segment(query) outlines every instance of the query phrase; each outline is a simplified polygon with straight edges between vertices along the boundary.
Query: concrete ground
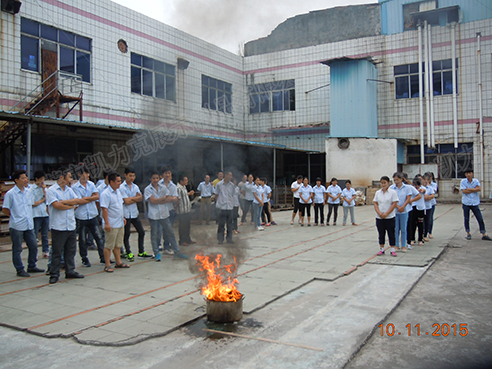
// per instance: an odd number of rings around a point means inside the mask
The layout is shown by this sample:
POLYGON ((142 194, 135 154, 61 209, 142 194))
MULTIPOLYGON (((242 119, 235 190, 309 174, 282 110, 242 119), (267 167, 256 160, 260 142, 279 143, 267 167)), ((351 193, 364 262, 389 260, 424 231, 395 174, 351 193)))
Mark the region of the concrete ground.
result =
MULTIPOLYGON (((290 212, 273 213, 278 224, 258 233, 250 224, 241 227, 234 247, 217 247, 214 225, 192 227, 197 245, 181 248, 191 256, 190 262, 165 257, 159 264, 153 260, 136 260, 130 269, 104 273, 102 265, 94 264, 91 268, 77 267, 87 277, 81 280, 66 280, 62 277, 59 283, 50 286, 44 274, 25 279, 17 278, 8 252, 0 253, 0 355, 0 368, 47 367, 51 368, 113 365, 122 368, 159 368, 163 367, 196 368, 356 368, 363 367, 448 368, 483 367, 492 362, 490 326, 491 272, 487 265, 492 258, 492 242, 480 241, 475 219, 472 219, 473 240, 465 241, 460 205, 440 205, 435 210, 434 240, 397 257, 375 257, 378 248, 373 206, 356 207, 358 227, 341 225, 326 227, 302 227, 290 224, 290 212), (244 293, 244 317, 238 324, 207 323, 205 301, 198 291, 201 280, 192 261, 195 254, 201 252, 208 254, 219 251, 228 257, 236 256, 239 262, 238 277, 240 292, 244 293), (238 337, 206 332, 204 328, 246 336, 238 337), (439 336, 431 335, 437 328, 439 324, 439 336), (415 331, 419 323, 420 335, 415 331)), ((492 206, 482 206, 486 223, 492 227, 492 206)), ((90 251, 91 262, 97 262, 97 251, 90 251)), ((146 237, 146 249, 150 250, 150 233, 146 237)), ((46 260, 40 259, 38 265, 45 268, 46 260)), ((136 237, 132 234, 132 246, 136 248, 136 237)))

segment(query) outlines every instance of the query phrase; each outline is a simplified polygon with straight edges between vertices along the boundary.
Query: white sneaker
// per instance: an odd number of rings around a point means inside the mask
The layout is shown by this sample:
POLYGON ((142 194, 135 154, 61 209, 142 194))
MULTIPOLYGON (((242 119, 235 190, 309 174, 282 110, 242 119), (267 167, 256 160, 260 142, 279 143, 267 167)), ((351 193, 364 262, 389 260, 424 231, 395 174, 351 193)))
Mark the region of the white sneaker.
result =
POLYGON ((261 226, 260 226, 258 227, 257 228, 258 231, 263 231, 265 228, 261 226))
POLYGON ((164 254, 173 255, 174 255, 174 251, 173 250, 169 250, 167 249, 163 251, 164 254))
POLYGON ((407 250, 411 250, 412 248, 413 247, 409 244, 407 244, 407 250))

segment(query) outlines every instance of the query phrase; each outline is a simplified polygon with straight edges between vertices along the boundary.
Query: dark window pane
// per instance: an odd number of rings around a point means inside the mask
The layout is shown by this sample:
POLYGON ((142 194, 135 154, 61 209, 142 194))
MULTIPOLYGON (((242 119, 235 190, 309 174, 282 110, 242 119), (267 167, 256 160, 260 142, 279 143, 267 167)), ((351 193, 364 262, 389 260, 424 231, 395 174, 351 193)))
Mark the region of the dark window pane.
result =
POLYGON ((291 111, 295 111, 295 90, 291 89, 290 91, 289 89, 289 99, 290 105, 289 110, 291 111))
POLYGON ((394 69, 394 75, 408 74, 408 65, 403 65, 399 66, 395 66, 394 69))
POLYGON ((175 76, 175 66, 171 65, 166 63, 165 66, 165 73, 171 76, 175 76))
POLYGON ((456 59, 456 68, 458 68, 458 66, 459 62, 458 64, 459 59, 457 57, 456 59))
POLYGON ((87 51, 91 51, 91 40, 88 38, 81 36, 76 36, 76 47, 87 51))
POLYGON ((219 90, 217 91, 218 95, 217 106, 217 110, 223 112, 225 111, 225 107, 224 92, 223 90, 219 90))
POLYGON ((163 74, 155 73, 155 96, 158 98, 160 98, 164 99, 165 97, 165 77, 163 74))
POLYGON ((280 111, 284 110, 283 103, 283 95, 284 95, 282 91, 276 91, 272 93, 272 110, 275 111, 280 111))
POLYGON ((259 111, 260 104, 259 106, 259 94, 251 94, 250 97, 250 114, 251 114, 259 113, 260 109, 259 111))
POLYGON ((405 76, 403 77, 399 77, 395 78, 395 82, 396 88, 395 86, 396 94, 396 98, 398 99, 405 98, 409 98, 409 85, 408 78, 409 77, 405 76))
POLYGON ((41 37, 52 41, 58 41, 57 36, 58 32, 57 29, 46 25, 41 24, 41 37))
POLYGON ((135 93, 141 94, 141 68, 131 66, 131 91, 135 93))
POLYGON ((443 84, 442 82, 443 88, 443 93, 444 95, 453 93, 452 76, 452 71, 442 72, 443 84))
POLYGON ((75 45, 75 35, 71 33, 64 31, 59 30, 59 42, 66 45, 74 47, 75 45))
POLYGON ((153 73, 149 71, 145 70, 142 70, 143 85, 143 89, 142 93, 145 95, 149 96, 153 96, 153 73))
POLYGON ((21 21, 21 32, 30 34, 35 36, 39 36, 39 23, 36 22, 28 19, 22 18, 21 21))
POLYGON ((411 64, 409 65, 410 73, 418 73, 418 63, 414 63, 416 64, 411 64))
POLYGON ((75 64, 74 53, 74 49, 72 49, 60 46, 60 70, 70 73, 75 73, 75 64))
POLYGON ((142 56, 134 53, 132 53, 131 56, 131 64, 141 66, 142 64, 142 56))
POLYGON ((202 75, 202 85, 208 86, 209 84, 209 77, 204 75, 202 75))
POLYGON ((283 109, 286 110, 290 110, 290 91, 293 91, 291 90, 286 90, 288 91, 283 91, 283 102, 284 106, 283 109))
POLYGON ((91 81, 91 54, 80 51, 77 51, 77 68, 76 73, 80 75, 82 75, 82 80, 85 82, 90 83, 91 81))
POLYGON ((218 80, 218 86, 217 86, 219 90, 225 91, 224 90, 225 86, 223 85, 225 85, 223 81, 218 80))
MULTIPOLYGON (((410 82, 411 96, 412 98, 417 97, 419 97, 419 76, 418 74, 416 75, 410 75, 410 82)), ((424 89, 423 86, 422 89, 424 89)))
POLYGON ((154 63, 153 65, 154 60, 150 58, 143 56, 143 67, 150 69, 153 69, 154 63))
POLYGON ((444 70, 448 69, 452 69, 452 59, 447 59, 449 60, 443 60, 442 63, 442 69, 444 70))
POLYGON ((165 73, 165 63, 160 61, 155 60, 154 63, 154 70, 161 73, 165 73))
POLYGON ((270 93, 264 93, 260 94, 260 112, 269 112, 270 110, 270 93))
POLYGON ((443 144, 439 145, 439 152, 442 154, 450 153, 454 153, 454 145, 452 144, 443 144))
POLYGON ((441 70, 441 61, 433 61, 432 63, 432 67, 433 71, 436 71, 441 70))
POLYGON ((228 92, 232 92, 232 84, 226 83, 225 84, 225 91, 228 92))
POLYGON ((215 88, 217 87, 217 80, 215 79, 210 77, 209 80, 209 86, 215 88))
POLYGON ((442 95, 442 89, 441 72, 437 72, 439 73, 433 73, 433 88, 434 96, 438 95, 442 95))
POLYGON ((209 94, 208 87, 204 85, 202 85, 202 107, 205 108, 209 108, 209 94))
POLYGON ((166 77, 166 99, 172 101, 176 102, 176 92, 175 81, 175 77, 172 77, 168 75, 166 77))
POLYGON ((21 35, 21 68, 34 71, 38 71, 39 49, 39 40, 29 37, 21 35))
POLYGON ((216 110, 217 108, 217 104, 216 106, 217 100, 217 90, 213 88, 210 88, 209 91, 209 108, 212 110, 216 110))
POLYGON ((293 79, 291 80, 289 80, 285 81, 285 85, 284 88, 287 89, 291 89, 295 88, 295 80, 293 79))
POLYGON ((419 154, 420 152, 420 145, 411 145, 407 146, 407 154, 419 154))
POLYGON ((226 113, 232 113, 232 94, 228 93, 225 93, 225 109, 226 113))

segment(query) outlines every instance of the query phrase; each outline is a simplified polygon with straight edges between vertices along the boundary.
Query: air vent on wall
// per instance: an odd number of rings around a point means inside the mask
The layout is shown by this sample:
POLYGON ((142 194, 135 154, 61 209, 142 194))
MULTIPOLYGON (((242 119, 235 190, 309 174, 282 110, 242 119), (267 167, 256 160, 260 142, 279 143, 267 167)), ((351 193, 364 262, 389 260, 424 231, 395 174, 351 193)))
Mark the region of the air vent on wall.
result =
POLYGON ((338 147, 341 149, 346 149, 350 146, 350 142, 348 138, 339 138, 338 141, 338 147))

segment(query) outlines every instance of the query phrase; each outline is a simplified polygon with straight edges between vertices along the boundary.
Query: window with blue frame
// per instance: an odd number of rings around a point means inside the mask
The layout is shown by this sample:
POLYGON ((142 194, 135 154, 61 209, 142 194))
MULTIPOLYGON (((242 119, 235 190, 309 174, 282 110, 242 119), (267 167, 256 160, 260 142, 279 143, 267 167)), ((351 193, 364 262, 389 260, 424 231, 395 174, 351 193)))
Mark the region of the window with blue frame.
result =
MULTIPOLYGON (((438 144, 433 148, 428 148, 426 144, 424 147, 424 158, 426 164, 438 163, 439 173, 439 178, 445 179, 458 178, 464 178, 465 170, 473 170, 473 143, 459 143, 456 151, 453 144, 438 144)), ((420 164, 421 160, 420 153, 420 145, 409 145, 407 148, 407 164, 420 164)))
MULTIPOLYGON (((412 64, 400 65, 394 67, 395 88, 396 99, 413 98, 419 97, 419 82, 418 63, 414 63, 412 64)), ((433 77, 433 81, 432 83, 434 96, 453 94, 452 81, 452 59, 445 60, 432 61, 433 77)), ((456 59, 456 69, 458 69, 458 59, 456 59)), ((458 70, 456 70, 456 81, 458 74, 458 70)), ((425 63, 423 63, 423 70, 425 70, 425 63)), ((423 78, 425 78, 425 72, 423 71, 423 78)), ((458 86, 456 86, 457 92, 458 94, 458 86)))
POLYGON ((84 82, 91 83, 91 46, 92 40, 88 38, 25 18, 21 18, 21 68, 37 72, 41 72, 41 62, 40 58, 41 52, 41 41, 45 40, 52 42, 56 45, 58 56, 58 70, 73 74, 80 75, 84 82))
POLYGON ((295 80, 289 80, 277 81, 251 85, 248 86, 248 92, 250 104, 250 114, 280 111, 295 111, 295 80))
POLYGON ((131 53, 131 92, 134 93, 176 102, 175 66, 167 63, 134 53, 131 53))
POLYGON ((232 114, 232 84, 204 75, 202 75, 202 107, 211 110, 221 111, 222 112, 232 114))

